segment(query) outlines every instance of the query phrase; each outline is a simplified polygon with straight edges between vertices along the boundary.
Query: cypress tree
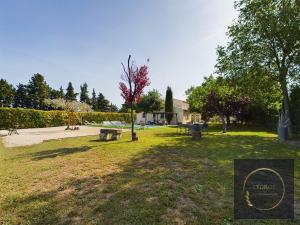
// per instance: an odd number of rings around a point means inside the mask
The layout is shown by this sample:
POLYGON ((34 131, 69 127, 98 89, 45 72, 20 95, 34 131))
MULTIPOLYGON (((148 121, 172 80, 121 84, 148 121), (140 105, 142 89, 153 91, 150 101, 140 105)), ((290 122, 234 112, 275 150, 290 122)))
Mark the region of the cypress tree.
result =
POLYGON ((97 109, 102 112, 108 112, 110 109, 109 101, 106 99, 102 93, 99 93, 97 99, 97 109))
POLYGON ((173 111, 174 113, 173 104, 173 96, 171 87, 168 86, 167 88, 165 102, 165 106, 166 118, 169 125, 173 117, 173 111))
POLYGON ((81 86, 80 87, 81 91, 80 92, 80 102, 81 102, 85 103, 90 104, 90 100, 88 94, 88 87, 87 83, 85 83, 81 86))
POLYGON ((70 83, 69 81, 68 86, 66 90, 65 99, 69 101, 74 101, 78 100, 76 98, 78 94, 74 92, 74 90, 73 86, 71 82, 70 83))
POLYGON ((97 109, 97 99, 95 89, 93 89, 92 93, 92 97, 91 101, 92 109, 96 111, 97 109))

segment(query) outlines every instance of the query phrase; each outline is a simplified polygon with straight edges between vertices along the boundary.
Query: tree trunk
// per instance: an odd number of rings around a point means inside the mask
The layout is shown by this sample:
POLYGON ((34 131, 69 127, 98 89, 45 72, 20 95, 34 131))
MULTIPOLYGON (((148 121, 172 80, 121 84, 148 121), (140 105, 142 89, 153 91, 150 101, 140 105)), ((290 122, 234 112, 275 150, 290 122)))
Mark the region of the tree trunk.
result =
POLYGON ((227 127, 228 126, 230 126, 230 116, 226 116, 227 127))
POLYGON ((227 131, 227 127, 224 115, 220 115, 222 121, 223 127, 223 133, 226 133, 227 131))
POLYGON ((135 141, 134 134, 134 123, 133 108, 133 103, 131 103, 131 135, 132 141, 135 141))
POLYGON ((288 92, 286 78, 286 73, 284 73, 282 72, 280 76, 280 83, 283 94, 284 99, 284 103, 283 106, 284 112, 289 121, 288 126, 288 137, 291 137, 292 135, 292 128, 291 117, 290 108, 288 92))

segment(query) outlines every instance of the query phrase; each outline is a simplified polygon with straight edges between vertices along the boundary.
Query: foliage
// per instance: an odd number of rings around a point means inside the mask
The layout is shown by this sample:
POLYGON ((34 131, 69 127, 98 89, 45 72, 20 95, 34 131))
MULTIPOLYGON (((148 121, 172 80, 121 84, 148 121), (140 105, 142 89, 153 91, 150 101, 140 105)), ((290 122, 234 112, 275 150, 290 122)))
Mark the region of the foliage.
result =
POLYGON ((127 67, 126 69, 123 63, 122 64, 124 74, 120 77, 123 81, 119 83, 119 87, 121 91, 121 95, 124 99, 126 104, 130 105, 131 121, 131 129, 132 141, 137 140, 134 136, 134 117, 133 113, 134 105, 135 104, 140 100, 142 94, 145 87, 150 85, 150 81, 148 75, 148 68, 145 64, 139 68, 140 67, 135 67, 133 63, 130 62, 131 58, 130 54, 127 61, 127 67))
MULTIPOLYGON (((6 129, 17 126, 20 128, 36 128, 58 126, 63 126, 68 124, 68 112, 60 110, 55 110, 47 111, 30 109, 16 108, 0 108, 0 129, 6 129)), ((104 121, 123 121, 129 123, 130 121, 130 113, 119 113, 85 112, 81 112, 73 112, 74 117, 72 122, 75 124, 79 124, 87 122, 93 122, 100 123, 104 121)))
MULTIPOLYGON (((294 79, 299 79, 300 51, 300 6, 299 1, 293 0, 270 1, 266 0, 241 0, 236 3, 236 7, 240 13, 238 19, 229 27, 228 34, 230 41, 227 47, 219 47, 217 52, 218 54, 218 62, 217 66, 219 73, 230 77, 251 76, 257 85, 266 78, 270 81, 269 87, 276 82, 279 84, 284 102, 283 106, 288 115, 290 114, 288 92, 288 82, 294 79)), ((254 82, 253 90, 260 90, 256 88, 254 82)), ((276 90, 278 86, 275 85, 276 90)))
POLYGON ((28 107, 30 108, 37 109, 45 109, 45 107, 44 100, 48 98, 49 96, 49 87, 44 78, 44 76, 38 73, 33 75, 27 86, 28 99, 29 103, 28 107))
POLYGON ((298 85, 294 85, 291 89, 290 100, 292 116, 292 119, 294 127, 294 131, 297 133, 299 133, 300 131, 300 86, 298 85))
POLYGON ((68 86, 66 90, 65 99, 71 101, 76 101, 77 99, 77 97, 78 93, 75 93, 73 86, 71 82, 70 83, 69 81, 68 86))
POLYGON ((93 89, 92 94, 91 103, 92 109, 96 111, 97 107, 96 104, 97 106, 97 98, 96 94, 95 89, 93 89))
POLYGON ((88 87, 87 83, 85 83, 81 86, 80 87, 80 91, 81 89, 80 94, 80 102, 87 103, 85 104, 90 104, 90 101, 88 93, 88 87))
POLYGON ((64 98, 63 90, 61 89, 57 90, 50 87, 48 87, 49 98, 52 99, 64 98))
POLYGON ((171 87, 167 87, 165 101, 165 107, 166 119, 169 125, 173 117, 173 111, 174 113, 173 104, 173 95, 171 87))
POLYGON ((92 111, 91 107, 88 104, 80 102, 75 101, 71 101, 63 99, 46 99, 45 102, 45 104, 50 106, 53 108, 58 109, 62 109, 66 111, 68 120, 68 125, 67 129, 69 129, 70 125, 75 125, 79 118, 77 116, 81 114, 77 114, 74 112, 88 112, 92 111))
POLYGON ((239 96, 232 87, 228 85, 227 81, 221 77, 214 78, 213 75, 205 79, 201 86, 193 87, 187 91, 188 98, 187 99, 189 103, 192 110, 197 111, 202 113, 203 118, 213 117, 211 116, 217 115, 221 118, 223 125, 223 131, 226 132, 227 128, 225 118, 227 119, 227 123, 230 124, 230 116, 236 116, 250 103, 250 99, 245 96, 239 96))
POLYGON ((151 112, 158 111, 163 108, 163 102, 161 98, 161 95, 157 90, 153 89, 146 94, 142 95, 141 99, 137 104, 136 106, 138 111, 143 112, 151 112))
POLYGON ((6 81, 7 80, 1 79, 0 80, 0 107, 7 107, 11 106, 12 102, 13 102, 14 94, 14 90, 13 86, 6 81))
POLYGON ((96 101, 96 111, 106 112, 110 111, 110 106, 109 102, 102 93, 99 93, 96 101))
POLYGON ((14 98, 13 107, 19 108, 17 107, 24 108, 29 108, 29 100, 27 86, 22 84, 19 84, 17 87, 17 89, 14 98))
POLYGON ((110 106, 110 112, 118 112, 119 110, 117 106, 111 103, 110 106))

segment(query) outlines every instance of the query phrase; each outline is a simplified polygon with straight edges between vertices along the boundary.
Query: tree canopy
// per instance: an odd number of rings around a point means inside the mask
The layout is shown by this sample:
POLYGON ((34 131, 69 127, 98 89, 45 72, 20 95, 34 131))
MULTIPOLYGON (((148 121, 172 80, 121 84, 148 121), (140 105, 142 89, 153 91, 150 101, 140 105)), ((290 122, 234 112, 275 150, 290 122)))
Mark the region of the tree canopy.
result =
POLYGON ((84 102, 85 103, 90 104, 90 101, 88 93, 88 87, 87 83, 85 83, 81 86, 80 87, 80 102, 84 102))
POLYGON ((1 107, 10 107, 13 101, 14 95, 14 90, 13 86, 6 81, 7 80, 1 79, 0 80, 0 103, 1 107))
POLYGON ((71 101, 76 101, 77 99, 77 97, 78 93, 75 93, 73 86, 71 82, 70 83, 69 81, 68 86, 66 90, 65 99, 71 101))
POLYGON ((227 46, 217 48, 218 57, 217 68, 219 73, 225 76, 236 79, 236 78, 247 77, 255 81, 256 84, 265 83, 266 79, 270 82, 268 86, 274 89, 280 88, 282 95, 284 111, 289 118, 290 114, 288 91, 289 82, 299 78, 300 52, 300 3, 296 0, 282 0, 278 1, 260 0, 240 0, 236 2, 235 6, 239 13, 238 19, 228 28, 228 35, 230 40, 227 46))
POLYGON ((215 115, 219 116, 223 124, 223 131, 227 132, 226 119, 228 124, 230 123, 230 116, 237 116, 241 111, 244 106, 250 103, 250 99, 245 96, 241 96, 237 93, 233 87, 231 87, 225 79, 221 77, 214 78, 213 76, 205 78, 203 83, 199 86, 190 88, 186 93, 188 97, 187 100, 190 106, 190 110, 193 111, 201 112, 204 119, 215 115))
POLYGON ((153 89, 146 94, 142 95, 140 102, 137 103, 137 107, 136 105, 138 111, 148 112, 159 111, 162 107, 163 109, 163 102, 161 96, 161 95, 157 90, 153 89))

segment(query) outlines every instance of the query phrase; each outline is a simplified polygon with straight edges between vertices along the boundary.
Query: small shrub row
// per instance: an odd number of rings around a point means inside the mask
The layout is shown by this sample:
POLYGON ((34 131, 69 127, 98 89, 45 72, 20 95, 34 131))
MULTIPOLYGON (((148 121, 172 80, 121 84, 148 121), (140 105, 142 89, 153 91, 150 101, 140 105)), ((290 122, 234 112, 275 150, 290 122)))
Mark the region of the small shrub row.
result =
MULTIPOLYGON (((0 108, 0 129, 9 129, 7 128, 18 126, 18 128, 39 128, 46 127, 63 126, 68 123, 68 112, 56 110, 50 111, 36 110, 32 109, 16 108, 0 108)), ((72 123, 74 124, 78 124, 86 122, 93 122, 100 123, 103 121, 119 121, 130 122, 130 113, 121 113, 99 112, 88 112, 84 113, 79 111, 78 113, 74 113, 76 118, 72 123)))

